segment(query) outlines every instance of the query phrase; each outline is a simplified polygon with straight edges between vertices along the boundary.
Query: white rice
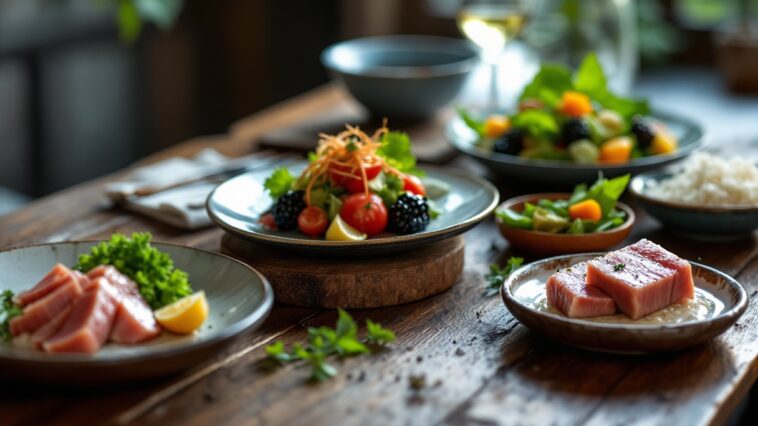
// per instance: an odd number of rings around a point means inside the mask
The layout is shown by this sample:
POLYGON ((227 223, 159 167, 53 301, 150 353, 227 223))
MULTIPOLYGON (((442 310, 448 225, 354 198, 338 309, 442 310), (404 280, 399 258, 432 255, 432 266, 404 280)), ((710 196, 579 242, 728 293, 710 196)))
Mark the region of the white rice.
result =
POLYGON ((753 161, 741 158, 732 158, 728 159, 704 153, 695 153, 669 178, 649 187, 647 194, 655 198, 681 203, 716 206, 731 205, 743 205, 758 204, 758 169, 753 161))

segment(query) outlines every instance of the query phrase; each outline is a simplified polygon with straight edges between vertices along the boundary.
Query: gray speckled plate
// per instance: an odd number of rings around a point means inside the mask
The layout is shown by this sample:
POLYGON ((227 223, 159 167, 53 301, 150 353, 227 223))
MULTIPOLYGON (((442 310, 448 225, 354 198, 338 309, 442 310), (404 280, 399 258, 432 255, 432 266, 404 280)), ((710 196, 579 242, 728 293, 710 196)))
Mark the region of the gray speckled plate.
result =
POLYGON ((543 290, 548 277, 558 269, 601 256, 606 253, 587 253, 554 257, 528 264, 511 274, 501 289, 501 294, 507 308, 518 320, 531 329, 563 343, 594 351, 635 354, 677 350, 701 343, 722 333, 737 321, 747 307, 747 294, 741 285, 728 275, 707 266, 691 262, 696 291, 711 300, 704 312, 703 319, 685 319, 677 321, 669 320, 658 323, 645 322, 645 317, 637 321, 606 322, 593 318, 573 319, 543 306, 544 301, 533 297, 535 286, 540 285, 543 290))
POLYGON ((486 165, 493 171, 504 176, 528 182, 546 185, 553 185, 553 189, 569 187, 582 182, 594 182, 600 170, 605 177, 611 178, 629 173, 635 175, 644 171, 654 169, 681 159, 700 147, 702 143, 703 131, 699 125, 685 118, 666 113, 656 112, 651 117, 663 123, 679 139, 679 148, 674 154, 652 156, 635 159, 624 165, 582 165, 566 161, 529 159, 511 155, 493 152, 476 145, 478 135, 468 127, 459 115, 454 116, 445 127, 445 135, 450 144, 459 151, 486 165))
MULTIPOLYGON (((194 291, 204 290, 209 304, 209 318, 194 335, 178 336, 166 332, 155 340, 135 345, 106 344, 98 353, 92 355, 74 354, 49 354, 31 349, 16 347, 10 343, 0 342, 0 376, 21 378, 27 380, 76 384, 109 383, 130 381, 168 375, 188 368, 208 358, 237 335, 256 328, 264 321, 272 306, 273 292, 265 278, 247 265, 221 254, 193 248, 153 242, 155 247, 170 254, 177 267, 188 272, 194 291)), ((0 253, 0 290, 9 289, 17 293, 33 286, 57 262, 73 267, 79 254, 87 252, 96 242, 64 242, 12 249, 0 253)))
MULTIPOLYGON (((434 200, 442 214, 431 222, 425 231, 408 235, 386 233, 361 241, 348 242, 328 241, 322 238, 312 239, 297 231, 279 231, 266 229, 258 223, 259 217, 271 208, 272 201, 262 186, 272 170, 255 171, 233 178, 221 184, 208 198, 207 209, 212 220, 223 229, 236 236, 259 243, 314 253, 351 255, 356 256, 402 251, 454 236, 464 232, 477 224, 489 215, 498 204, 499 194, 495 187, 487 181, 452 169, 434 168, 424 166, 424 170, 429 178, 444 182, 451 188, 447 194, 434 200)), ((289 167, 292 174, 299 174, 305 166, 305 162, 289 167)))

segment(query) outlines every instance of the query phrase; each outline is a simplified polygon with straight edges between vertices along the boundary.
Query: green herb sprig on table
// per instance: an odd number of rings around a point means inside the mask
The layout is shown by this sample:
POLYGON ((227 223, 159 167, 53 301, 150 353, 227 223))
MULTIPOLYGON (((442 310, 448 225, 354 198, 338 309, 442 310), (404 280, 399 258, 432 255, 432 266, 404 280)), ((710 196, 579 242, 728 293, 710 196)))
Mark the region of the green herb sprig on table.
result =
POLYGON ((99 265, 112 265, 136 282, 140 293, 147 303, 154 309, 162 307, 193 293, 189 282, 187 273, 176 268, 169 255, 150 245, 152 236, 148 233, 133 233, 130 238, 122 234, 113 234, 110 241, 101 243, 93 247, 90 253, 80 255, 75 268, 81 271, 86 272, 99 265))
POLYGON ((346 311, 339 309, 337 322, 334 329, 325 326, 319 327, 312 327, 308 329, 308 341, 307 345, 295 344, 289 353, 282 341, 277 341, 265 348, 269 360, 277 364, 282 364, 297 361, 305 361, 312 366, 311 379, 315 381, 326 381, 337 374, 337 369, 327 362, 327 358, 332 355, 343 357, 371 353, 370 345, 382 346, 394 341, 396 337, 393 331, 382 327, 381 325, 370 320, 366 320, 366 335, 363 341, 359 339, 357 324, 346 311))
POLYGON ((13 302, 14 293, 9 290, 4 290, 0 295, 0 341, 9 341, 12 337, 9 327, 9 322, 12 318, 22 314, 22 308, 13 302))
POLYGON ((495 263, 491 264, 489 273, 485 275, 487 289, 488 293, 493 294, 497 292, 504 282, 506 278, 523 264, 524 259, 520 257, 510 257, 507 261, 505 266, 501 268, 495 263))

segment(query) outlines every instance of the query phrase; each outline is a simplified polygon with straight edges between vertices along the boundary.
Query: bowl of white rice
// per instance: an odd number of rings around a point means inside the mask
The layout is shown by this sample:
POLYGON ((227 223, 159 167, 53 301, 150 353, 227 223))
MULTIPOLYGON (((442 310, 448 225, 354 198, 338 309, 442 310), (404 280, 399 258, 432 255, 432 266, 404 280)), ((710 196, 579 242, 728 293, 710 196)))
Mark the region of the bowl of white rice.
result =
POLYGON ((637 199, 642 207, 665 226, 679 232, 694 236, 734 238, 736 236, 749 236, 758 226, 758 167, 755 161, 739 157, 727 158, 700 152, 692 155, 685 161, 666 171, 649 172, 636 176, 629 185, 630 191, 637 199))

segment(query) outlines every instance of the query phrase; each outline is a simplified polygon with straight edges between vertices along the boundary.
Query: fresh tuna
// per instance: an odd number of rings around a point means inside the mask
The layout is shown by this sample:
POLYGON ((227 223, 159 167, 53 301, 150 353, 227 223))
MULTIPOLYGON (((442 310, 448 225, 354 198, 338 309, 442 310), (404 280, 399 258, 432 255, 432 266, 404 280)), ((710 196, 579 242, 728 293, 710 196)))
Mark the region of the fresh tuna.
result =
POLYGON ((61 352, 92 353, 97 352, 108 338, 116 315, 117 307, 116 299, 118 293, 106 279, 101 277, 91 281, 86 292, 71 304, 71 312, 59 330, 41 345, 46 352, 57 353, 61 352))
POLYGON ((139 293, 136 283, 112 266, 101 265, 93 269, 88 273, 88 277, 93 280, 103 276, 115 289, 117 293, 117 309, 116 318, 110 336, 110 340, 119 343, 133 344, 151 339, 158 336, 162 330, 154 319, 152 310, 139 293))
POLYGON ((633 319, 637 319, 671 304, 671 297, 676 271, 665 267, 630 250, 618 250, 588 262, 587 275, 587 284, 601 289, 613 298, 620 310, 633 319))
POLYGON ((692 270, 689 262, 680 258, 662 247, 646 239, 642 239, 636 243, 626 248, 640 254, 640 255, 676 272, 672 289, 671 303, 677 303, 687 299, 692 299, 695 294, 694 281, 692 275, 692 270))
POLYGON ((35 286, 28 290, 20 293, 15 298, 15 302, 21 306, 25 306, 43 297, 52 292, 65 283, 72 279, 73 272, 68 268, 62 264, 58 263, 47 273, 43 279, 38 282, 35 286))
POLYGON ((49 322, 63 310, 73 301, 81 295, 82 289, 79 283, 72 274, 68 274, 63 284, 58 285, 56 289, 43 297, 36 299, 33 303, 26 305, 23 311, 23 315, 11 319, 9 324, 11 333, 15 336, 25 333, 32 333, 49 322))
POLYGON ((616 312, 616 305, 613 299, 597 287, 587 286, 586 281, 587 264, 583 262, 565 269, 559 270, 547 280, 547 298, 549 303, 569 317, 576 318, 589 317, 612 314, 616 312))

